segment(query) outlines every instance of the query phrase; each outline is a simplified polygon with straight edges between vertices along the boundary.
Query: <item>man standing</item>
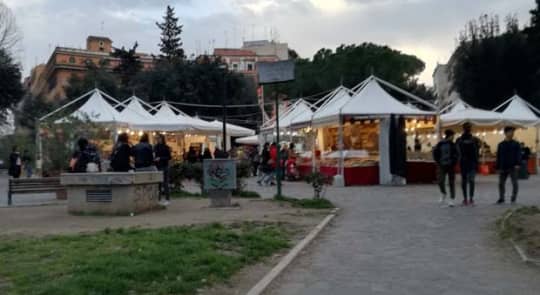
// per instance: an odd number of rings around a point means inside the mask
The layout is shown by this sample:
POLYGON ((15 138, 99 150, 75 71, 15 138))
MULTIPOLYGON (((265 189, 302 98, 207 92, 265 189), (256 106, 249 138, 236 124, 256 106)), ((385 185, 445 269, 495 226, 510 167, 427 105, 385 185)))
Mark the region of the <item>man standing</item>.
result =
POLYGON ((161 192, 159 198, 161 202, 161 193, 165 195, 166 200, 161 205, 168 206, 170 201, 169 180, 169 162, 171 159, 171 151, 170 147, 166 143, 165 135, 159 134, 157 138, 158 143, 154 147, 155 160, 156 164, 158 170, 163 172, 163 182, 161 185, 161 192))
POLYGON ((513 139, 515 128, 510 126, 504 128, 505 138, 498 146, 496 168, 499 173, 499 198, 496 204, 501 204, 505 203, 505 187, 508 176, 510 176, 513 189, 511 199, 512 204, 516 202, 518 191, 518 173, 521 163, 521 148, 519 143, 513 139))
POLYGON ((433 150, 433 157, 438 166, 439 176, 438 180, 441 193, 440 203, 441 205, 445 202, 447 193, 446 192, 446 176, 448 175, 450 194, 450 199, 448 202, 448 207, 454 207, 455 193, 455 166, 457 163, 458 157, 458 153, 456 145, 453 141, 455 132, 451 130, 445 130, 445 138, 437 144, 433 150))
POLYGON ((472 128, 472 124, 468 123, 463 124, 463 135, 456 141, 459 159, 462 181, 463 203, 464 206, 470 205, 474 205, 475 179, 476 173, 478 166, 480 142, 478 138, 474 137, 471 132, 472 128))
POLYGON ((149 139, 148 134, 144 133, 141 137, 139 143, 132 148, 132 154, 134 158, 135 166, 135 171, 157 171, 154 160, 153 148, 149 143, 149 139))

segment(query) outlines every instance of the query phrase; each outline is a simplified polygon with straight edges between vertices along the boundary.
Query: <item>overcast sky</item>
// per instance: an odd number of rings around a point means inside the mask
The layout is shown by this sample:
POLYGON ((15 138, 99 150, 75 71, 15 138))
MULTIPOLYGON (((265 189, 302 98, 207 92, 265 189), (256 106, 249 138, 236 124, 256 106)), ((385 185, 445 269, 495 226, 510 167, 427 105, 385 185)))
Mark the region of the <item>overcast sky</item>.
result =
POLYGON ((179 0, 175 1, 151 0, 3 0, 14 12, 23 37, 18 54, 26 75, 34 65, 46 62, 55 45, 84 48, 87 35, 104 35, 110 37, 116 47, 129 46, 138 41, 142 52, 156 53, 159 40, 159 32, 154 23, 162 18, 167 4, 173 5, 184 26, 183 41, 188 54, 206 52, 213 47, 240 46, 242 40, 277 38, 299 52, 302 57, 311 57, 320 47, 334 48, 341 44, 369 42, 384 44, 421 58, 428 65, 420 78, 425 83, 432 85, 431 75, 437 62, 445 63, 455 48, 456 37, 467 21, 484 13, 500 14, 502 20, 509 13, 516 14, 524 26, 529 20, 528 12, 534 5, 534 0, 179 0))

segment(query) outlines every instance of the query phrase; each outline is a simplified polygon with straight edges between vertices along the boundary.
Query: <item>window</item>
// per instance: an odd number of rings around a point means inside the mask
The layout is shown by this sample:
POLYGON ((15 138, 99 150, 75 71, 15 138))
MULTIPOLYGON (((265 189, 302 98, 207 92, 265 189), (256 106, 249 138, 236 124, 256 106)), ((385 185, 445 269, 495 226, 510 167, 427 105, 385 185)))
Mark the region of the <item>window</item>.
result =
POLYGON ((70 56, 69 59, 69 63, 74 64, 76 61, 74 57, 72 56, 70 56))
POLYGON ((233 65, 233 70, 236 70, 234 71, 238 70, 238 64, 234 63, 233 63, 232 67, 233 65))
POLYGON ((247 70, 249 71, 253 71, 253 64, 249 63, 247 66, 247 70))
POLYGON ((99 41, 99 49, 100 51, 104 51, 104 42, 103 41, 99 41))

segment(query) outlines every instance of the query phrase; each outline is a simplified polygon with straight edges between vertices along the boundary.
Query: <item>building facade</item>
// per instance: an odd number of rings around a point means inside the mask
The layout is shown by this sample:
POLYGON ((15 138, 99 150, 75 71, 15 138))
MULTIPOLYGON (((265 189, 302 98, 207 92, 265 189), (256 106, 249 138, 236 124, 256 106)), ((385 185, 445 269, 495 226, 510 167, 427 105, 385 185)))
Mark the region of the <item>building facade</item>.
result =
POLYGON ((214 56, 219 58, 228 65, 228 68, 232 71, 244 74, 244 75, 256 77, 257 72, 256 65, 257 62, 275 62, 289 59, 288 47, 287 43, 278 43, 271 41, 263 40, 261 41, 248 41, 244 42, 242 48, 218 48, 214 49, 214 56))
MULTIPOLYGON (((86 44, 86 49, 80 49, 64 47, 56 47, 47 63, 39 65, 33 68, 30 76, 24 81, 27 88, 32 94, 36 96, 40 95, 49 100, 56 100, 65 98, 65 89, 69 84, 69 80, 73 75, 81 77, 87 72, 89 64, 100 65, 111 71, 119 64, 120 60, 111 56, 113 49, 112 40, 106 37, 92 36, 88 36, 86 44)), ((153 57, 147 54, 138 53, 144 69, 150 69, 153 65, 153 57)))

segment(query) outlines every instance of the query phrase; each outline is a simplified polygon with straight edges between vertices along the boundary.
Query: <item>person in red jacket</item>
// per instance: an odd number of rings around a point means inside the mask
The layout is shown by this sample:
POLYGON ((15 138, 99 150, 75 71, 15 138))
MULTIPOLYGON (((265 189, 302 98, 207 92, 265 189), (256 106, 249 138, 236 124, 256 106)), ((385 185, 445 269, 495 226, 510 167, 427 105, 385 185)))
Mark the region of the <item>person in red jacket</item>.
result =
MULTIPOLYGON (((271 144, 269 152, 270 154, 270 163, 269 163, 272 168, 273 174, 273 179, 275 179, 277 175, 277 160, 278 150, 277 145, 275 142, 271 144)), ((274 183, 272 180, 271 185, 274 185, 274 183)))

